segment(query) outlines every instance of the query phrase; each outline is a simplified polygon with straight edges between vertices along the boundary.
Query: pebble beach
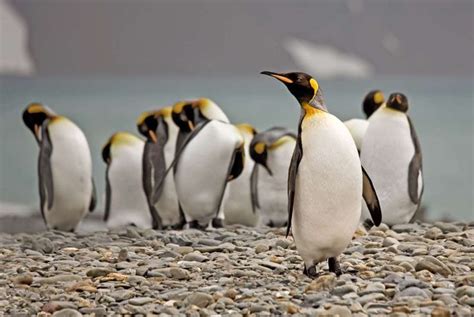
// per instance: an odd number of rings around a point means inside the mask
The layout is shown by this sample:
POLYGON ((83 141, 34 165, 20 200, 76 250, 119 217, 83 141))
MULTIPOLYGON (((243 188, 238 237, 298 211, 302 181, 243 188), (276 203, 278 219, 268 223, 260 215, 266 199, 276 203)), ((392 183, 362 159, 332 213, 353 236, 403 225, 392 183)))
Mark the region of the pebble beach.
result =
POLYGON ((303 264, 291 237, 286 238, 284 229, 233 227, 206 231, 189 230, 177 231, 159 231, 128 228, 79 234, 49 231, 34 233, 0 233, 0 316, 56 316, 161 315, 205 316, 220 315, 288 315, 292 314, 318 316, 472 316, 474 299, 474 223, 446 223, 438 222, 433 224, 421 223, 398 225, 390 228, 384 224, 367 232, 358 229, 351 244, 340 257, 343 274, 338 277, 328 272, 326 262, 317 266, 320 274, 315 280, 302 275, 303 264))

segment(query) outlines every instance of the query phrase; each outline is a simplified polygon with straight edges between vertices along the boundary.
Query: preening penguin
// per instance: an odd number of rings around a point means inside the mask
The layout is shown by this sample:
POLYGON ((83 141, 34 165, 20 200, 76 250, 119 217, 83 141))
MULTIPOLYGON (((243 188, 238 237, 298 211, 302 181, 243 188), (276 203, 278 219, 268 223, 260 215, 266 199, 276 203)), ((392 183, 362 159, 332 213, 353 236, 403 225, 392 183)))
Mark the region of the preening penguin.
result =
POLYGON ((256 133, 255 128, 248 124, 239 124, 235 125, 242 135, 244 140, 245 156, 244 167, 240 176, 236 179, 228 184, 228 197, 225 203, 224 209, 225 215, 225 224, 229 225, 234 224, 240 224, 253 227, 257 225, 258 218, 258 213, 255 213, 252 208, 250 184, 250 178, 254 167, 254 163, 249 154, 249 145, 256 133))
POLYGON ((301 108, 297 140, 289 170, 288 185, 288 221, 287 234, 291 229, 298 251, 305 263, 304 273, 312 278, 317 275, 316 264, 327 259, 330 271, 340 275, 341 271, 337 258, 349 244, 358 225, 361 211, 361 196, 365 199, 376 225, 381 222, 381 212, 376 194, 371 182, 361 165, 356 147, 348 130, 340 120, 328 112, 319 85, 315 79, 304 73, 291 73, 281 74, 270 72, 261 73, 275 78, 282 82, 296 98, 301 108))
POLYGON ((260 216, 260 225, 266 225, 272 227, 278 227, 285 226, 287 222, 288 198, 287 193, 288 171, 292 155, 294 151, 296 142, 296 135, 288 129, 280 127, 274 127, 256 135, 253 139, 250 145, 250 154, 255 163, 252 173, 251 180, 252 207, 255 213, 257 209, 260 216))
MULTIPOLYGON (((420 205, 423 192, 422 154, 420 144, 413 123, 407 113, 409 106, 406 96, 401 93, 394 93, 389 96, 386 104, 376 111, 369 119, 370 123, 362 144, 361 159, 363 165, 371 176, 379 197, 383 213, 384 222, 390 225, 409 222, 412 218, 420 205)), ((368 214, 363 213, 363 220, 368 218, 368 214)))
MULTIPOLYGON (((212 219, 212 227, 222 227, 224 218, 224 203, 227 183, 239 176, 243 169, 244 159, 244 140, 238 129, 231 124, 221 109, 209 99, 203 98, 190 102, 188 107, 174 107, 173 111, 174 117, 178 116, 191 128, 191 132, 186 137, 179 149, 175 159, 175 181, 179 202, 190 228, 206 228, 212 219)), ((180 129, 185 125, 181 123, 180 129)))
POLYGON ((146 197, 142 185, 142 157, 145 142, 134 135, 127 132, 118 132, 112 135, 102 150, 102 158, 107 165, 106 172, 106 195, 104 221, 106 221, 109 228, 131 225, 143 228, 152 228, 152 219, 149 211, 146 197))
POLYGON ((145 191, 149 207, 150 212, 153 218, 153 228, 168 229, 181 229, 184 223, 184 216, 180 213, 173 175, 169 174, 165 176, 166 169, 170 166, 174 158, 178 129, 172 121, 171 117, 172 107, 166 107, 157 111, 144 113, 137 119, 137 126, 140 133, 146 137, 146 140, 143 153, 143 187, 145 191))
POLYGON ((344 123, 349 130, 353 138, 359 152, 360 152, 362 144, 363 139, 369 124, 368 119, 385 101, 385 99, 382 91, 378 90, 373 90, 366 95, 362 104, 362 107, 367 119, 359 119, 356 118, 345 121, 344 123))
POLYGON ((40 203, 40 208, 44 221, 49 229, 68 231, 74 231, 88 210, 92 211, 95 207, 96 203, 95 187, 92 178, 92 165, 89 147, 86 137, 78 126, 66 117, 55 114, 47 107, 39 103, 32 103, 23 111, 23 120, 26 126, 32 131, 39 146, 38 170, 40 203))

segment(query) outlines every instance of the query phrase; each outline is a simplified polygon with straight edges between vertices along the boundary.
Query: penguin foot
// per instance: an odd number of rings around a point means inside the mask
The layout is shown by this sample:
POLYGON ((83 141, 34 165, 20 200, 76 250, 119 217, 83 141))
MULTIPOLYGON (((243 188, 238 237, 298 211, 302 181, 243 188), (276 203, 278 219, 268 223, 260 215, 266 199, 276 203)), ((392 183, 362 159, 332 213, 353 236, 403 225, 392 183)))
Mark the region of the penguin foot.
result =
POLYGON ((316 266, 315 265, 311 266, 308 269, 305 264, 304 267, 303 274, 304 274, 310 278, 314 279, 315 278, 319 275, 318 274, 316 270, 316 266))
POLYGON ((341 271, 340 265, 338 261, 335 257, 333 257, 328 259, 329 271, 334 273, 337 275, 335 276, 340 276, 342 273, 342 269, 341 271))
POLYGON ((192 229, 205 230, 207 226, 201 226, 197 220, 194 220, 188 223, 190 229, 192 229))
POLYGON ((223 219, 218 218, 214 218, 213 220, 212 218, 212 227, 215 228, 223 228, 224 226, 224 224, 223 219))

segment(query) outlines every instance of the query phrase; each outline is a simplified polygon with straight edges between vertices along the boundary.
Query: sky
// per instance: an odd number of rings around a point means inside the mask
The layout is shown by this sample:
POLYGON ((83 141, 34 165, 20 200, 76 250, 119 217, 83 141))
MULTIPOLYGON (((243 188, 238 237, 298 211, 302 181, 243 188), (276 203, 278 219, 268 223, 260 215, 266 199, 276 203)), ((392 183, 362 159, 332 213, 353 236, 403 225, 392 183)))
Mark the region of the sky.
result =
MULTIPOLYGON (((362 59, 375 75, 454 76, 472 76, 474 68, 473 0, 442 1, 438 0, 355 0, 348 1, 264 0, 245 1, 190 0, 164 1, 129 0, 113 1, 6 0, 25 22, 28 30, 28 47, 37 75, 59 75, 72 76, 95 75, 119 76, 226 75, 248 75, 262 69, 297 69, 302 67, 287 44, 296 39, 362 59)), ((324 66, 327 62, 316 54, 313 62, 324 66)))

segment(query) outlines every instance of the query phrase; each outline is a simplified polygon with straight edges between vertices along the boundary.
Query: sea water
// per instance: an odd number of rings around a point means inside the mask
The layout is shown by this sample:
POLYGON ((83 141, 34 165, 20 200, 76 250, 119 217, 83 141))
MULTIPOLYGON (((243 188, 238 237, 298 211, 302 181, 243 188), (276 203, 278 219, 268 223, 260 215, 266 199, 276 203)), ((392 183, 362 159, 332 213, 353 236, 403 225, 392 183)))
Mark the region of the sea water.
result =
MULTIPOLYGON (((43 102, 56 112, 70 118, 82 128, 89 141, 93 159, 94 176, 99 194, 99 209, 102 209, 105 173, 105 165, 101 158, 101 147, 115 131, 129 131, 137 134, 136 119, 141 112, 172 104, 179 100, 204 96, 214 100, 224 109, 233 123, 249 122, 261 130, 274 126, 287 126, 296 130, 299 114, 299 108, 295 100, 281 83, 257 74, 252 77, 199 77, 187 78, 177 77, 155 78, 25 78, 0 77, 0 201, 34 206, 38 206, 37 163, 38 149, 32 134, 23 124, 21 114, 27 104, 34 101, 43 102)), ((474 220, 473 201, 473 78, 408 78, 376 78, 365 80, 319 80, 328 109, 342 120, 358 117, 362 119, 361 102, 365 94, 372 89, 383 89, 387 98, 390 92, 400 91, 407 95, 410 105, 409 113, 415 125, 422 146, 425 182, 423 202, 427 209, 427 219, 474 220)))

